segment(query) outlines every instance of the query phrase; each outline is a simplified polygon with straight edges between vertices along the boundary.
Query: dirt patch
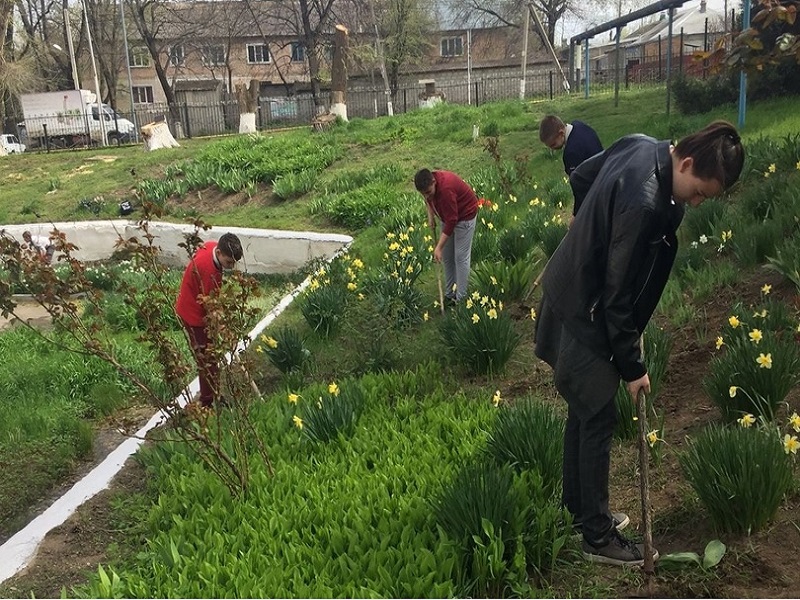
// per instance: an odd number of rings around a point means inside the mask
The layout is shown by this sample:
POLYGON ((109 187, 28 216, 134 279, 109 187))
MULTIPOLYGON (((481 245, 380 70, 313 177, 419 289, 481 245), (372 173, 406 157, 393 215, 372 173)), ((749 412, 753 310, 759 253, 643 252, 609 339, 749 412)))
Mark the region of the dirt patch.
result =
POLYGON ((225 211, 251 203, 266 207, 278 203, 271 193, 271 189, 260 184, 252 197, 243 192, 228 194, 214 187, 190 192, 183 198, 169 200, 168 204, 171 208, 194 212, 203 215, 207 215, 225 211))

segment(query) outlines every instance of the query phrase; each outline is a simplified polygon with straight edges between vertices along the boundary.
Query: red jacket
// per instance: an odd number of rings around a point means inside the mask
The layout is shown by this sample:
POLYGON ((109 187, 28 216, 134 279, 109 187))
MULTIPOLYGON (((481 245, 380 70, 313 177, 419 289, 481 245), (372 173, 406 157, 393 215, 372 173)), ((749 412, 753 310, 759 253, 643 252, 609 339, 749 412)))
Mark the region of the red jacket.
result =
POLYGON ((453 172, 441 170, 432 172, 436 182, 436 190, 433 198, 428 202, 437 216, 441 219, 443 225, 442 232, 448 236, 452 235, 456 225, 460 221, 472 220, 477 214, 478 208, 477 197, 472 188, 453 172))
POLYGON ((222 282, 222 267, 214 262, 214 250, 217 245, 217 241, 207 241, 200 247, 190 261, 184 273, 178 296, 175 305, 176 312, 186 325, 193 327, 204 327, 205 311, 198 301, 198 295, 209 295, 220 287, 222 282))

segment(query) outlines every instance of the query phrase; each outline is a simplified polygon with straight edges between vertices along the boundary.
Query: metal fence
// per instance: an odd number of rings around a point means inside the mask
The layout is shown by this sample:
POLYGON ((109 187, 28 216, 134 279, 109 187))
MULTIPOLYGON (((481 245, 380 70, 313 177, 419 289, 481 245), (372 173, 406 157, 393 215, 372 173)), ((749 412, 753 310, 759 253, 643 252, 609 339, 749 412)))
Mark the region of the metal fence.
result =
MULTIPOLYGON (((184 102, 177 105, 177 119, 173 118, 167 104, 154 104, 138 107, 133 114, 121 112, 106 126, 114 128, 118 119, 126 119, 135 123, 137 131, 145 123, 166 119, 175 137, 195 137, 238 133, 240 112, 238 102, 226 100, 214 103, 201 104, 184 102)), ((510 76, 494 77, 488 76, 471 77, 465 72, 461 74, 448 74, 448 83, 436 84, 436 95, 448 103, 478 106, 488 102, 520 98, 521 82, 520 77, 510 76)), ((259 131, 285 127, 309 125, 316 111, 310 93, 282 97, 264 96, 259 98, 256 123, 259 131)), ((347 112, 349 118, 374 118, 388 115, 387 96, 383 89, 355 82, 347 94, 347 112)), ((556 69, 526 74, 524 99, 551 99, 566 94, 560 73, 556 69)), ((666 80, 666 61, 628 66, 620 73, 626 90, 661 84, 666 80)), ((424 84, 413 84, 399 88, 393 100, 394 114, 407 113, 429 103, 424 84)), ((616 72, 612 69, 590 72, 590 93, 597 94, 612 92, 616 72)), ((40 139, 27 137, 22 116, 8 118, 5 131, 17 131, 21 139, 33 149, 45 148, 40 139)), ((689 57, 677 58, 672 63, 673 74, 682 72, 692 76, 703 77, 709 69, 698 69, 689 57)), ((95 135, 71 145, 85 147, 91 138, 96 146, 100 138, 95 135)), ((576 73, 581 89, 572 89, 572 94, 585 92, 582 74, 576 73)), ((115 136, 111 143, 123 143, 136 140, 135 136, 130 140, 122 136, 115 136)))

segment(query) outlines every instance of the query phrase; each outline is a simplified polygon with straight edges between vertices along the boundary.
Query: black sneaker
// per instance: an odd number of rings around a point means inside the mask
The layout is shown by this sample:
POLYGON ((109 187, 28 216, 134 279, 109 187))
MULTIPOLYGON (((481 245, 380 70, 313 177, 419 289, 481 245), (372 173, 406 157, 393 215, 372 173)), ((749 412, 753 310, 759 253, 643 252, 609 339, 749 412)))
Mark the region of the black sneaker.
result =
MULTIPOLYGON (((612 513, 612 519, 614 523, 614 526, 617 531, 621 531, 624 529, 630 524, 630 520, 627 514, 620 512, 612 513)), ((573 521, 573 527, 574 533, 582 533, 582 525, 581 521, 573 521)))
MULTIPOLYGON (((623 536, 615 529, 608 543, 598 548, 584 540, 582 544, 583 556, 587 561, 620 566, 644 566, 644 545, 632 542, 623 536)), ((657 560, 660 554, 654 547, 653 552, 653 561, 657 560)))

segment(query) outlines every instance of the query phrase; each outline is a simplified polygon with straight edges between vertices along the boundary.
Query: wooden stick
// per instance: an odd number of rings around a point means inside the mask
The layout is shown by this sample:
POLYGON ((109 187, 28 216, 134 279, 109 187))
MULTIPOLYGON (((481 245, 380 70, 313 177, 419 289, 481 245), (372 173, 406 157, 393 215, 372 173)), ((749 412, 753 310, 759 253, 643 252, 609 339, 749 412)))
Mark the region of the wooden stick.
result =
POLYGON ((640 488, 642 511, 642 520, 644 536, 644 563, 643 567, 646 586, 650 594, 652 584, 651 577, 654 573, 654 556, 652 536, 652 525, 650 508, 649 485, 649 454, 648 449, 646 411, 647 404, 645 391, 641 389, 636 400, 639 431, 639 454, 640 488))
POLYGON ((442 281, 442 277, 441 266, 439 262, 435 262, 435 267, 438 286, 439 297, 439 301, 442 315, 445 315, 444 297, 442 281))

